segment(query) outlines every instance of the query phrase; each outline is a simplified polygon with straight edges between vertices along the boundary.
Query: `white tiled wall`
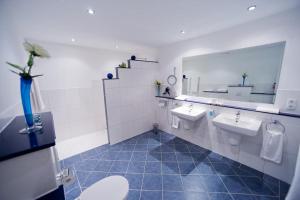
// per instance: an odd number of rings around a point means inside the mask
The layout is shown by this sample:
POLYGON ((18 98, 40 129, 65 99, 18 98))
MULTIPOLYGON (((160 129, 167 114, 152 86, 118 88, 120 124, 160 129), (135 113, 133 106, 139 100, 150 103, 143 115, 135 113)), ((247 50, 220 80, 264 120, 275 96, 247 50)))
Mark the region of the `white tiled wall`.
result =
POLYGON ((134 61, 131 61, 131 69, 126 68, 126 69, 119 68, 119 79, 108 80, 104 80, 106 103, 109 139, 111 144, 119 142, 152 129, 152 125, 155 121, 155 114, 154 110, 155 100, 155 92, 154 81, 157 75, 158 67, 158 63, 150 63, 134 61))
POLYGON ((86 88, 59 89, 53 90, 42 90, 42 95, 46 105, 46 109, 52 112, 54 120, 56 133, 57 137, 57 141, 61 141, 75 137, 83 135, 102 130, 106 128, 104 112, 104 100, 102 94, 102 81, 94 81, 91 88, 86 88))
MULTIPOLYGON (((196 144, 211 150, 229 158, 251 167, 287 182, 290 183, 292 179, 297 156, 298 149, 300 142, 300 119, 283 116, 246 111, 241 111, 241 116, 252 116, 263 121, 262 127, 258 135, 254 137, 243 136, 240 146, 233 146, 229 144, 225 132, 221 133, 212 123, 213 117, 207 116, 201 119, 193 130, 175 129, 171 128, 171 115, 169 110, 175 106, 181 105, 190 103, 173 100, 168 100, 168 107, 162 108, 158 106, 158 97, 156 103, 156 109, 158 121, 161 129, 165 131, 173 134, 179 137, 196 144), (265 126, 266 122, 270 122, 273 119, 277 119, 286 127, 284 146, 283 160, 281 164, 277 164, 261 159, 259 156, 262 145, 262 137, 265 130, 265 126), (174 103, 178 103, 178 105, 174 105, 174 103)), ((235 114, 238 110, 227 108, 198 104, 194 104, 195 107, 203 107, 209 110, 213 109, 217 114, 222 113, 230 113, 235 114)))

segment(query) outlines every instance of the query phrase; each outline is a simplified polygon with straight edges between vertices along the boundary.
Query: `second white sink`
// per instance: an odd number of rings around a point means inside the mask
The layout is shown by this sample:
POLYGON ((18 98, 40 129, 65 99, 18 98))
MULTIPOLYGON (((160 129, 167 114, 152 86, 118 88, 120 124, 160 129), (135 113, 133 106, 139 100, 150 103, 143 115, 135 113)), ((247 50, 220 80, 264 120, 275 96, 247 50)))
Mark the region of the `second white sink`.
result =
POLYGON ((235 115, 231 114, 221 114, 219 115, 213 119, 213 124, 218 127, 222 129, 242 135, 253 136, 257 135, 258 132, 261 126, 262 121, 255 119, 247 117, 241 116, 236 122, 236 118, 235 115))

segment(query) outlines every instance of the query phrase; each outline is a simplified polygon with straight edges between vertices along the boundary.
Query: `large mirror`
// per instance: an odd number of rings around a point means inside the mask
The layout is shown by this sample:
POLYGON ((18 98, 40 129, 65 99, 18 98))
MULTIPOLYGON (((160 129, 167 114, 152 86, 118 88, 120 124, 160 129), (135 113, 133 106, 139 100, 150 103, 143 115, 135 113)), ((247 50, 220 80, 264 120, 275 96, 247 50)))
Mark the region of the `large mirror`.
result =
POLYGON ((184 57, 182 65, 183 66, 182 93, 186 95, 226 99, 230 100, 243 101, 267 103, 274 103, 276 92, 278 85, 284 52, 285 42, 281 42, 271 44, 222 52, 218 53, 188 57, 184 57))

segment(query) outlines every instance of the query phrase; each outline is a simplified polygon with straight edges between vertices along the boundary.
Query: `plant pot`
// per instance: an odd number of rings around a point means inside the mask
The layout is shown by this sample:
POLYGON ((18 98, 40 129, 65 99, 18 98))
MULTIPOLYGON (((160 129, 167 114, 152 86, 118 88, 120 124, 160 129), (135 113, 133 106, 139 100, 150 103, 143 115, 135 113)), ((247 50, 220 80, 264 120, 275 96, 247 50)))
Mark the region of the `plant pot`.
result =
POLYGON ((20 79, 21 83, 20 85, 21 95, 22 103, 24 114, 26 121, 26 123, 29 128, 33 126, 34 124, 32 111, 31 104, 30 93, 31 89, 32 79, 30 78, 28 79, 22 78, 20 79))
POLYGON ((157 88, 157 96, 160 96, 161 95, 160 90, 160 86, 157 86, 156 90, 157 88))

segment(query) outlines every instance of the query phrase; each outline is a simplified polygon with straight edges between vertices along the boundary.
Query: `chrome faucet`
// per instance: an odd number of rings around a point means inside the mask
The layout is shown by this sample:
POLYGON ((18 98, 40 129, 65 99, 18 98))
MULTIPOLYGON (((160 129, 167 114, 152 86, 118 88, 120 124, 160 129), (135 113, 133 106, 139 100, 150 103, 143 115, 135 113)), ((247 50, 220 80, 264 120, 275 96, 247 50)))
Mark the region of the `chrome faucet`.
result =
POLYGON ((237 123, 239 121, 241 113, 240 112, 239 110, 236 114, 236 117, 235 122, 237 123))

